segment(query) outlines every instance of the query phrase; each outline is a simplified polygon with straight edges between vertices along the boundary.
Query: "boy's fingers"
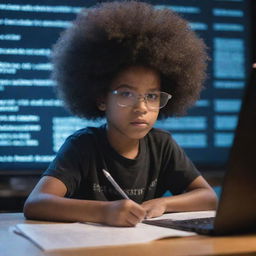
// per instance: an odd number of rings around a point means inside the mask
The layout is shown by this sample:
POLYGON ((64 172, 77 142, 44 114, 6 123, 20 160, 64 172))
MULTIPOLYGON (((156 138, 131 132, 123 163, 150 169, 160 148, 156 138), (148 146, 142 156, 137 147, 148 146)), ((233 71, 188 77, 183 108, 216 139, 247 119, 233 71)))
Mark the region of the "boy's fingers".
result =
POLYGON ((136 226, 140 221, 141 223, 141 220, 133 214, 132 213, 128 215, 126 220, 130 225, 131 226, 136 226))
POLYGON ((146 214, 145 219, 148 219, 153 217, 153 212, 150 210, 148 210, 146 214))
POLYGON ((137 205, 133 205, 135 206, 131 208, 131 212, 134 216, 140 220, 144 219, 146 214, 145 208, 144 210, 140 205, 136 204, 137 205))

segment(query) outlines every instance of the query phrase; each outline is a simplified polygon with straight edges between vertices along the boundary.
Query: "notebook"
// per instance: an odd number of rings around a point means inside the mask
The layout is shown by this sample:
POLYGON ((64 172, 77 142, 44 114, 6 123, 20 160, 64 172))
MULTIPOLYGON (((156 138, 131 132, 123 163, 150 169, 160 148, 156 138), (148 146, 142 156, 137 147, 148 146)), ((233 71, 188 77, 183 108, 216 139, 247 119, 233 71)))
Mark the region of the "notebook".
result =
POLYGON ((230 152, 229 159, 228 168, 223 181, 221 194, 215 218, 200 219, 181 221, 175 221, 168 219, 155 220, 153 219, 144 221, 144 223, 161 226, 196 232, 200 234, 218 235, 235 234, 252 231, 256 231, 256 74, 256 70, 252 70, 252 72, 246 88, 239 116, 238 124, 235 132, 234 141, 230 152))

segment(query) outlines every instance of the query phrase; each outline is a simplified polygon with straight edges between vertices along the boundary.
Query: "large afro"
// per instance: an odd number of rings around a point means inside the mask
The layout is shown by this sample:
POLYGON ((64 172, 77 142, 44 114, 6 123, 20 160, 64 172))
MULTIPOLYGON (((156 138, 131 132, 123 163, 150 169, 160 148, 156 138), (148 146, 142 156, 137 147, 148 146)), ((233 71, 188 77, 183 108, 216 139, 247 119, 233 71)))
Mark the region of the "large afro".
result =
POLYGON ((187 108, 192 106, 199 97, 206 75, 206 63, 208 59, 204 42, 193 32, 185 20, 169 9, 155 9, 151 4, 135 1, 122 1, 120 2, 106 2, 89 9, 83 9, 72 25, 63 33, 53 49, 52 61, 54 66, 52 76, 57 84, 57 91, 68 109, 77 116, 89 119, 95 119, 104 117, 104 112, 99 110, 97 106, 97 99, 108 91, 112 80, 116 74, 126 67, 134 65, 142 65, 156 69, 161 74, 161 90, 170 93, 173 97, 164 108, 160 110, 159 119, 186 113, 187 108))

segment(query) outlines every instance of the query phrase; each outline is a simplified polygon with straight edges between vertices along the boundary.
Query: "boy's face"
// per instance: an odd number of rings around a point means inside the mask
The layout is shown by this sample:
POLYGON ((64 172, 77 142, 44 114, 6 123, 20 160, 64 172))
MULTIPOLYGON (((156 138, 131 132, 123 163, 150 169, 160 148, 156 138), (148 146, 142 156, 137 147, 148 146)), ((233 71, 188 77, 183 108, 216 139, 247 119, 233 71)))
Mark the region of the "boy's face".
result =
POLYGON ((144 94, 150 99, 160 91, 160 75, 154 70, 146 67, 138 66, 132 66, 121 71, 113 80, 111 84, 110 90, 103 102, 99 107, 100 109, 105 111, 108 125, 108 135, 112 138, 137 140, 142 138, 147 134, 154 124, 158 117, 159 109, 153 109, 148 105, 151 103, 145 101, 144 94))

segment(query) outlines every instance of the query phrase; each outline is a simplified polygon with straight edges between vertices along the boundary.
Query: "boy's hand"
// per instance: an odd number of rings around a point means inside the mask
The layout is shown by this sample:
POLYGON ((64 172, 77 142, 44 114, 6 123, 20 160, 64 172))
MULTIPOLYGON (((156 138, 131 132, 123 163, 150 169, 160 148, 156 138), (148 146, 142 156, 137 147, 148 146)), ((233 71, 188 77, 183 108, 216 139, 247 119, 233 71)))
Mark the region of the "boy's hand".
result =
POLYGON ((148 218, 158 217, 162 215, 166 212, 166 206, 164 200, 160 199, 162 198, 156 198, 158 199, 154 199, 143 202, 141 206, 145 209, 146 213, 147 212, 145 217, 148 218))
POLYGON ((108 203, 105 209, 105 223, 109 225, 116 226, 135 226, 145 218, 146 211, 138 204, 131 200, 120 200, 116 201, 113 201, 108 203))

